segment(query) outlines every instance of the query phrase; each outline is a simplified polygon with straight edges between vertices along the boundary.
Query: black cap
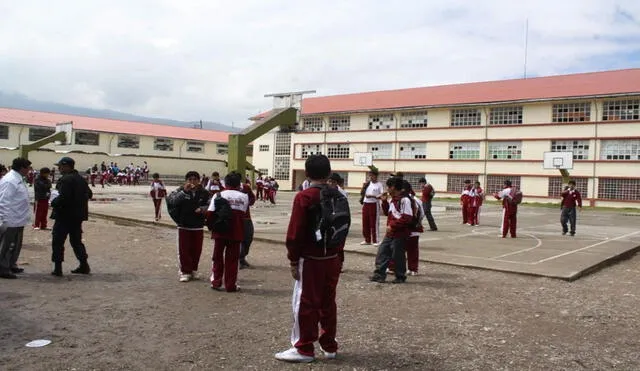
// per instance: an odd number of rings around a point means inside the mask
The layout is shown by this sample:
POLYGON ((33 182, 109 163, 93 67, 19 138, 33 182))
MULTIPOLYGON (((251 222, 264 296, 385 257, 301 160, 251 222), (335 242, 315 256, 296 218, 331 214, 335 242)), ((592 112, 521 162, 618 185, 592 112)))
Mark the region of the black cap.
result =
POLYGON ((68 157, 62 157, 55 165, 59 166, 62 165, 68 165, 74 168, 75 162, 72 158, 68 157))

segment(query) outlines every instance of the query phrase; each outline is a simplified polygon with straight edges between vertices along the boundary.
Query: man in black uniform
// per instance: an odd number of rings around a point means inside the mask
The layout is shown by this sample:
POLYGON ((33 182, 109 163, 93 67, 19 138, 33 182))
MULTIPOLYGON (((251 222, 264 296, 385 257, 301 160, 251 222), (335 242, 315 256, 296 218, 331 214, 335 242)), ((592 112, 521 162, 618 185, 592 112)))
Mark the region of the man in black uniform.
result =
POLYGON ((62 263, 64 259, 64 245, 68 235, 75 255, 81 264, 70 272, 76 274, 90 274, 90 268, 87 261, 88 257, 85 246, 82 242, 82 222, 88 220, 88 200, 93 197, 92 192, 84 178, 74 169, 75 161, 69 157, 64 157, 56 164, 61 172, 61 177, 58 181, 56 187, 59 194, 51 203, 53 210, 51 218, 55 220, 52 232, 52 260, 54 264, 53 276, 62 276, 62 263))

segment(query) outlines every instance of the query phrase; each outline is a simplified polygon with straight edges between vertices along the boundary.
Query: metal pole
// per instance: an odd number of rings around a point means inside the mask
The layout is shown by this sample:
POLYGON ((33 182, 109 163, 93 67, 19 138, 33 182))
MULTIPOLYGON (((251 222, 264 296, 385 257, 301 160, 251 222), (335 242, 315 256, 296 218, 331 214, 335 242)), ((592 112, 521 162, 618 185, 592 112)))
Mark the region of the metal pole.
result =
POLYGON ((526 80, 527 76, 527 69, 528 49, 528 41, 529 23, 528 18, 526 19, 525 36, 525 41, 524 60, 524 77, 526 80))

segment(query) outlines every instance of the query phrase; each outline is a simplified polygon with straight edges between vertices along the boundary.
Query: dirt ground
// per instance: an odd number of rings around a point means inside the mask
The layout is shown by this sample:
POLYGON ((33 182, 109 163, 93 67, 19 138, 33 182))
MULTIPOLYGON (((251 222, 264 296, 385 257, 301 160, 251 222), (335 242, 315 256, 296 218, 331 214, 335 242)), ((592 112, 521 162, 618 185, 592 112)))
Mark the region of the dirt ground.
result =
MULTIPOLYGON (((94 218, 85 225, 85 237, 94 273, 89 277, 66 274, 62 279, 50 276, 50 232, 27 230, 21 260, 27 272, 19 279, 0 281, 0 370, 180 370, 245 369, 268 370, 299 369, 387 370, 404 369, 427 370, 640 370, 640 290, 638 286, 640 255, 575 282, 570 282, 441 265, 422 264, 420 276, 412 277, 403 285, 369 283, 367 279, 373 265, 373 257, 349 253, 338 291, 340 354, 336 361, 321 358, 309 365, 289 365, 274 360, 273 353, 289 348, 291 283, 283 246, 255 243, 249 259, 256 267, 240 272, 241 293, 211 291, 206 280, 182 283, 177 280, 175 231, 162 227, 124 225, 94 218), (27 348, 24 344, 35 339, 51 339, 51 345, 41 348, 27 348)), ((211 242, 207 239, 199 271, 206 274, 210 268, 211 242)), ((65 273, 77 264, 69 247, 65 273)))

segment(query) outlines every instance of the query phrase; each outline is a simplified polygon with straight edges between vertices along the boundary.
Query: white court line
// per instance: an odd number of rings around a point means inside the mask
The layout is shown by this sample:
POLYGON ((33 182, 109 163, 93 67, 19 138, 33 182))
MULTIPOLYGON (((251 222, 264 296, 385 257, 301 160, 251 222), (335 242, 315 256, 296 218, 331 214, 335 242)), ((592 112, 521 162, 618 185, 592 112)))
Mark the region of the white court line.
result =
POLYGON ((490 258, 493 259, 497 259, 525 252, 533 250, 541 246, 543 241, 534 235, 530 234, 526 234, 524 235, 529 236, 537 240, 537 244, 533 247, 524 249, 509 253, 494 257, 490 258))
POLYGON ((619 240, 628 237, 638 234, 640 234, 640 230, 635 232, 631 233, 620 236, 607 240, 596 243, 582 248, 570 251, 554 256, 540 260, 532 264, 537 264, 552 260, 561 257, 585 250, 594 247, 613 241, 619 240))

